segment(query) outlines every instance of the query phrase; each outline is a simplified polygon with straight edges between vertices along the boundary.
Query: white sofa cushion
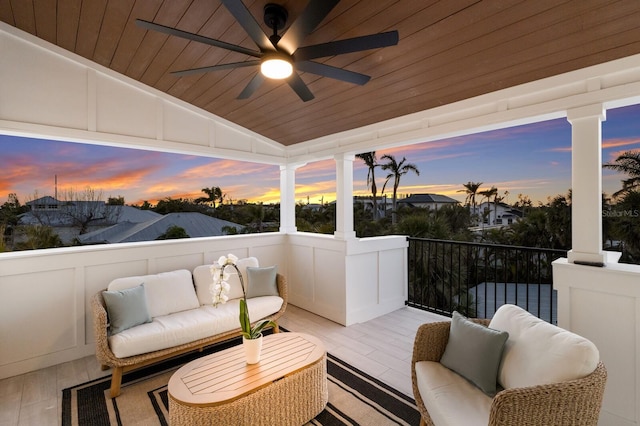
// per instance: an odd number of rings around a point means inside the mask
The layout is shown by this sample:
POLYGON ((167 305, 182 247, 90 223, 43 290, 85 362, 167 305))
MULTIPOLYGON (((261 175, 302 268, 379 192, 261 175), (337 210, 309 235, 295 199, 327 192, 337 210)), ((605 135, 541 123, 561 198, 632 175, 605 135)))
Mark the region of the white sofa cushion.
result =
POLYGON ((506 304, 497 310, 489 326, 494 329, 509 332, 509 337, 505 345, 497 382, 506 389, 548 384, 578 379, 586 376, 594 371, 599 361, 599 352, 592 342, 578 335, 543 321, 516 305, 506 304))
POLYGON ((191 272, 187 270, 175 270, 177 271, 166 272, 150 275, 119 278, 112 281, 108 286, 107 291, 121 290, 134 287, 143 284, 145 292, 149 314, 152 318, 199 307, 199 303, 195 291, 192 279, 191 272))
MULTIPOLYGON (((172 347, 192 342, 196 340, 212 336, 240 328, 239 317, 239 299, 234 299, 215 308, 211 306, 204 306, 185 311, 163 316, 155 317, 151 323, 142 324, 109 337, 109 346, 116 357, 123 358, 172 347)), ((253 322, 279 311, 283 303, 283 299, 277 296, 266 296, 247 300, 250 317, 253 322)))
POLYGON ((416 380, 420 395, 434 424, 441 426, 487 426, 489 419, 492 399, 471 383, 438 362, 422 361, 415 364, 416 380))
MULTIPOLYGON (((211 275, 211 265, 200 265, 193 270, 193 277, 199 302, 202 305, 212 305, 213 298, 210 289, 213 279, 211 275)), ((241 283, 239 278, 233 267, 227 267, 226 272, 229 272, 231 275, 228 282, 230 286, 230 290, 228 294, 229 299, 235 299, 243 297, 243 292, 241 283)), ((242 274, 245 286, 248 284, 246 267, 259 267, 258 259, 253 257, 239 259, 236 264, 242 274)))

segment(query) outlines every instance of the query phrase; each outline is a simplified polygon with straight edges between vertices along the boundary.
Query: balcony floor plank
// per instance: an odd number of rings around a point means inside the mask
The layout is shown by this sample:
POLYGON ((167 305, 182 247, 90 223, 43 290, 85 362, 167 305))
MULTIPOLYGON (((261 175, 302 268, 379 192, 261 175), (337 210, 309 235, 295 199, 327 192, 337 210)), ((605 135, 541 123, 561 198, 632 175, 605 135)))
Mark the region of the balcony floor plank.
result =
MULTIPOLYGON (((367 322, 346 327, 289 304, 285 314, 279 322, 281 326, 291 331, 310 333, 322 340, 328 352, 412 397, 410 367, 413 338, 418 327, 423 323, 439 321, 445 318, 438 315, 407 307, 367 322)), ((9 426, 20 425, 60 425, 61 419, 62 389, 110 374, 110 371, 102 371, 94 355, 84 358, 50 367, 18 376, 0 380, 0 424, 9 426)))

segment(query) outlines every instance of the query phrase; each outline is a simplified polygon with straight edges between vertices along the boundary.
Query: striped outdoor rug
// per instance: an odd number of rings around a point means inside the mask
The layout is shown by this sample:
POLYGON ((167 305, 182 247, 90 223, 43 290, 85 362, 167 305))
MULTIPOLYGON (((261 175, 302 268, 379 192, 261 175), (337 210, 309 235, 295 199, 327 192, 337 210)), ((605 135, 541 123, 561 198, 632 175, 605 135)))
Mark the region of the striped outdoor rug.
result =
MULTIPOLYGON (((203 355, 203 353, 195 353, 127 374, 123 378, 122 394, 114 400, 108 397, 110 377, 95 380, 63 390, 62 426, 77 425, 168 425, 168 400, 167 385, 169 378, 177 368, 195 358, 203 355)), ((412 399, 374 378, 333 356, 328 353, 327 362, 329 401, 325 410, 308 424, 314 425, 419 425, 420 416, 412 399)), ((213 347, 204 353, 210 353, 238 343, 233 341, 213 347)))

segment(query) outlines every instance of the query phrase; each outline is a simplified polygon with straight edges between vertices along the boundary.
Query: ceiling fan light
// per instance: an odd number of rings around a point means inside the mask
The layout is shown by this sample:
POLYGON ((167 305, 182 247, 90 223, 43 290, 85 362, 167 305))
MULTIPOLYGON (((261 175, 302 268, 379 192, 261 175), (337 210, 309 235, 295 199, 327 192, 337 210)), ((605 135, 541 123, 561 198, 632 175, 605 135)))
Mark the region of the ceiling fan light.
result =
POLYGON ((291 63, 288 58, 278 57, 271 57, 266 59, 261 62, 261 72, 265 77, 273 79, 284 79, 290 76, 293 72, 293 68, 291 63))

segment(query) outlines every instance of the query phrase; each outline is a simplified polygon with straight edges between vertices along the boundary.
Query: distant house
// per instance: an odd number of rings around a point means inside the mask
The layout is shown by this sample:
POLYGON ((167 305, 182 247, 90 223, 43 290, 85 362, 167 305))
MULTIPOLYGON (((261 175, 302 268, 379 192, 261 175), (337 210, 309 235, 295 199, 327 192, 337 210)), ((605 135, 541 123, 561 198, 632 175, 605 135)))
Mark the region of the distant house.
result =
POLYGON ((188 236, 192 238, 198 237, 217 236, 226 235, 225 227, 235 228, 238 232, 242 230, 243 226, 232 222, 215 218, 196 212, 180 212, 178 213, 169 213, 142 223, 120 222, 112 226, 78 236, 78 240, 83 244, 93 244, 116 243, 148 241, 155 240, 167 232, 170 227, 175 226, 183 228, 188 236))
MULTIPOLYGON (((381 196, 378 196, 376 200, 376 204, 378 212, 378 217, 385 217, 387 211, 390 211, 392 208, 392 200, 385 195, 381 196)), ((373 211, 373 200, 371 196, 354 196, 353 201, 354 205, 358 204, 362 204, 365 211, 373 211)))
MULTIPOLYGON (((147 221, 162 215, 149 210, 141 210, 130 206, 116 205, 109 205, 102 201, 76 201, 70 202, 58 200, 54 197, 46 196, 26 203, 30 210, 19 217, 18 225, 44 225, 52 227, 64 244, 70 244, 79 236, 83 225, 88 232, 111 226, 119 222, 127 221, 137 223, 147 221)), ((16 242, 25 239, 23 235, 15 234, 14 238, 16 242)))
POLYGON ((405 206, 413 208, 423 208, 437 210, 442 207, 448 205, 454 205, 459 204, 459 201, 444 195, 426 193, 424 194, 411 194, 407 197, 397 200, 398 207, 405 206))
MULTIPOLYGON (((72 244, 76 239, 83 244, 111 243, 154 240, 165 233, 171 225, 182 227, 190 237, 218 236, 225 235, 223 227, 231 227, 239 231, 243 229, 242 225, 218 219, 199 213, 174 213, 163 215, 150 210, 142 210, 134 207, 121 205, 109 205, 102 201, 81 201, 67 202, 58 200, 53 197, 47 196, 25 203, 30 207, 30 211, 20 216, 18 225, 46 225, 52 227, 64 244, 72 244), (86 222, 86 232, 81 234, 80 221, 86 222)), ((14 243, 25 239, 25 235, 14 235, 14 243)))
POLYGON ((504 203, 500 203, 486 202, 486 201, 476 206, 476 213, 480 218, 480 219, 485 225, 494 226, 506 226, 516 222, 523 217, 523 212, 504 203))

